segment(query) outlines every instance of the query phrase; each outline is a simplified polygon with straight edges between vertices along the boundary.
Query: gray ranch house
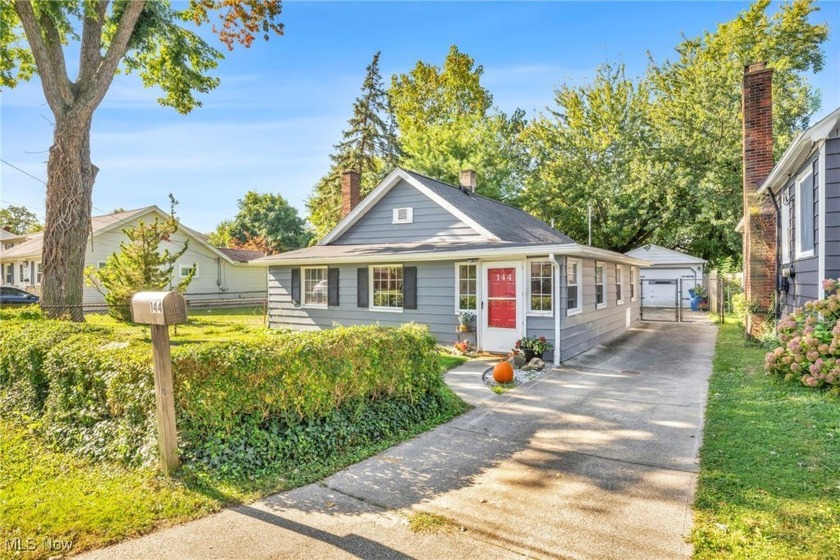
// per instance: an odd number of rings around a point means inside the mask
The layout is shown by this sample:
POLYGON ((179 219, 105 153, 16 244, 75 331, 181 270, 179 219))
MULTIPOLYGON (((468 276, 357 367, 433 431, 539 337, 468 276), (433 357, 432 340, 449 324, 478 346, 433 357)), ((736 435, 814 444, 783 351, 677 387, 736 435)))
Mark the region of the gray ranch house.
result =
POLYGON ((554 355, 543 356, 557 364, 616 336, 639 320, 638 269, 649 262, 638 258, 580 244, 524 211, 475 194, 476 178, 474 170, 461 172, 461 186, 450 185, 398 167, 360 202, 358 173, 349 170, 342 175, 343 220, 315 246, 259 259, 252 263, 268 267, 269 325, 274 328, 319 329, 340 325, 373 324, 396 326, 410 321, 425 324, 442 345, 456 342, 459 312, 470 311, 476 315, 475 336, 479 349, 507 353, 522 336, 544 336, 555 346, 554 355))

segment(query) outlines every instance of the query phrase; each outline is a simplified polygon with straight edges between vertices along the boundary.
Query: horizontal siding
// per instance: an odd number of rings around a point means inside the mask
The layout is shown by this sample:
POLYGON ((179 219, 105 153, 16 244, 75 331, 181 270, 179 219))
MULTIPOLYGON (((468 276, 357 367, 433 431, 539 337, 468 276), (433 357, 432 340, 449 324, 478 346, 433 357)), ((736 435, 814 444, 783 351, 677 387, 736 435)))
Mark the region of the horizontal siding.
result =
POLYGON ((817 257, 824 248, 819 245, 819 212, 820 196, 826 196, 826 246, 830 247, 840 240, 833 238, 840 232, 840 228, 830 224, 835 218, 830 208, 838 204, 833 195, 825 195, 825 189, 819 188, 824 178, 819 175, 819 167, 816 163, 820 152, 816 152, 799 167, 782 190, 788 200, 787 206, 784 205, 784 196, 782 200, 782 211, 788 212, 790 217, 789 242, 790 263, 782 264, 792 264, 796 274, 790 279, 788 292, 782 292, 779 298, 783 315, 789 314, 794 308, 803 306, 807 301, 818 299, 821 280, 819 276, 819 262, 817 257), (796 252, 797 242, 797 212, 796 179, 809 168, 813 170, 814 178, 814 257, 797 258, 796 252))
MULTIPOLYGON (((339 266, 339 305, 325 309, 306 308, 294 305, 290 296, 291 267, 269 267, 269 325, 275 328, 289 328, 301 330, 330 328, 336 325, 374 324, 397 326, 410 321, 426 324, 441 344, 450 344, 457 340, 455 305, 455 261, 429 263, 405 263, 418 267, 417 284, 418 309, 399 313, 379 312, 357 307, 356 265, 339 266)), ((626 331, 629 315, 631 325, 639 320, 639 289, 637 284, 635 301, 631 301, 629 293, 630 267, 624 269, 624 303, 619 305, 616 300, 614 263, 605 263, 606 282, 605 286, 606 308, 595 309, 594 260, 583 259, 583 283, 581 287, 584 312, 571 317, 566 317, 565 277, 565 258, 559 258, 560 282, 555 287, 555 307, 560 316, 561 331, 559 343, 555 338, 555 320, 553 316, 526 315, 526 336, 545 336, 552 344, 559 345, 561 359, 565 360, 605 342, 626 331)), ((545 359, 553 359, 552 355, 546 355, 545 359)), ((638 269, 635 277, 638 285, 638 269)))
MULTIPOLYGON (((639 272, 636 268, 636 300, 632 301, 629 294, 630 266, 624 266, 623 304, 617 304, 615 263, 604 261, 605 279, 605 298, 606 306, 600 309, 596 309, 595 282, 595 261, 591 259, 582 259, 582 297, 583 309, 581 313, 563 319, 561 336, 560 355, 561 361, 565 361, 581 353, 620 335, 627 330, 628 312, 631 326, 640 320, 639 288, 638 284, 639 272)), ((565 312, 565 297, 561 301, 565 312)), ((562 279, 565 287, 565 273, 562 279)))
POLYGON ((314 309, 294 305, 290 296, 291 267, 270 267, 268 274, 269 310, 269 326, 277 328, 290 328, 300 330, 325 329, 338 325, 348 326, 377 324, 385 326, 399 326, 407 322, 415 322, 429 325, 431 334, 444 344, 453 344, 456 340, 457 318, 454 311, 455 301, 455 271, 453 262, 437 263, 410 263, 417 266, 417 309, 400 312, 373 311, 357 307, 357 266, 339 266, 339 306, 326 309, 314 309))
POLYGON ((825 150, 825 164, 826 222, 826 239, 825 276, 831 278, 840 278, 840 138, 833 138, 826 141, 822 149, 825 150))
POLYGON ((414 187, 404 181, 401 181, 334 243, 339 245, 354 244, 366 244, 435 241, 458 241, 481 240, 480 235, 414 187), (413 208, 413 223, 405 224, 393 224, 393 209, 408 207, 413 208))

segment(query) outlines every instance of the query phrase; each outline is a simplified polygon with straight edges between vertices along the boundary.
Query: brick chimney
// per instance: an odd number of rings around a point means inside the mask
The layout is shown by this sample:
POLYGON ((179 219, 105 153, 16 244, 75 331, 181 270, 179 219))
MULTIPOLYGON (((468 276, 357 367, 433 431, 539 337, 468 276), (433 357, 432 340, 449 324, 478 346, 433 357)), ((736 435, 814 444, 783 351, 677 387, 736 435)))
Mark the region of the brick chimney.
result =
POLYGON ((360 203, 360 172, 353 170, 346 170, 342 172, 341 181, 342 207, 342 219, 348 215, 360 203))
POLYGON ((747 331, 752 337, 760 334, 762 324, 770 316, 774 316, 775 310, 771 308, 776 290, 776 209, 769 196, 755 194, 774 167, 773 156, 772 102, 772 69, 762 62, 746 66, 743 78, 742 109, 743 119, 743 201, 744 211, 743 252, 745 296, 749 305, 763 311, 747 314, 747 331))
POLYGON ((467 192, 475 193, 477 184, 477 179, 476 172, 471 169, 460 170, 460 185, 461 189, 467 192))

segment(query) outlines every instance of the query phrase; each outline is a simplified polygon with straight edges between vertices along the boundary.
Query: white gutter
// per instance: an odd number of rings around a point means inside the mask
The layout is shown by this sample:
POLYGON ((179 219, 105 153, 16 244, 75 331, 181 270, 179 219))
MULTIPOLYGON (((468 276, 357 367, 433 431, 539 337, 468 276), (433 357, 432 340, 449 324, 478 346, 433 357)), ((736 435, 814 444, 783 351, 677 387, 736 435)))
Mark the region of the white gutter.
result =
MULTIPOLYGON (((643 267, 650 267, 653 262, 606 250, 574 243, 543 245, 482 248, 467 248, 455 251, 425 251, 397 253, 383 253, 371 252, 370 254, 337 256, 319 255, 283 258, 283 254, 249 261, 248 266, 278 266, 301 265, 319 263, 337 264, 368 263, 392 263, 396 261, 443 261, 476 258, 514 258, 542 256, 552 253, 564 256, 589 258, 643 267)), ((387 247, 381 251, 388 251, 387 247)))
POLYGON ((560 267, 556 260, 555 254, 553 252, 548 255, 549 259, 552 263, 553 268, 556 272, 555 277, 556 294, 554 307, 555 323, 554 351, 553 360, 555 366, 559 365, 561 338, 561 327, 559 302, 560 300, 560 267))

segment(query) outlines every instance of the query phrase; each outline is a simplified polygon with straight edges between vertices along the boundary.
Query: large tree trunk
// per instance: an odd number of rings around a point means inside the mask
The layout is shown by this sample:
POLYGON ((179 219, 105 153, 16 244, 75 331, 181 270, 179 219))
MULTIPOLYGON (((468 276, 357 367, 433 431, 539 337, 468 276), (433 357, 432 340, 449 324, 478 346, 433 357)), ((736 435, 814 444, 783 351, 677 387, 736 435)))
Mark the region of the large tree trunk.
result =
POLYGON ((91 228, 92 189, 98 169, 90 162, 90 138, 92 111, 86 111, 81 114, 68 114, 57 118, 54 134, 54 141, 49 154, 45 225, 42 258, 42 290, 41 305, 48 316, 55 318, 69 318, 74 321, 84 321, 82 305, 83 300, 85 252, 91 228))

